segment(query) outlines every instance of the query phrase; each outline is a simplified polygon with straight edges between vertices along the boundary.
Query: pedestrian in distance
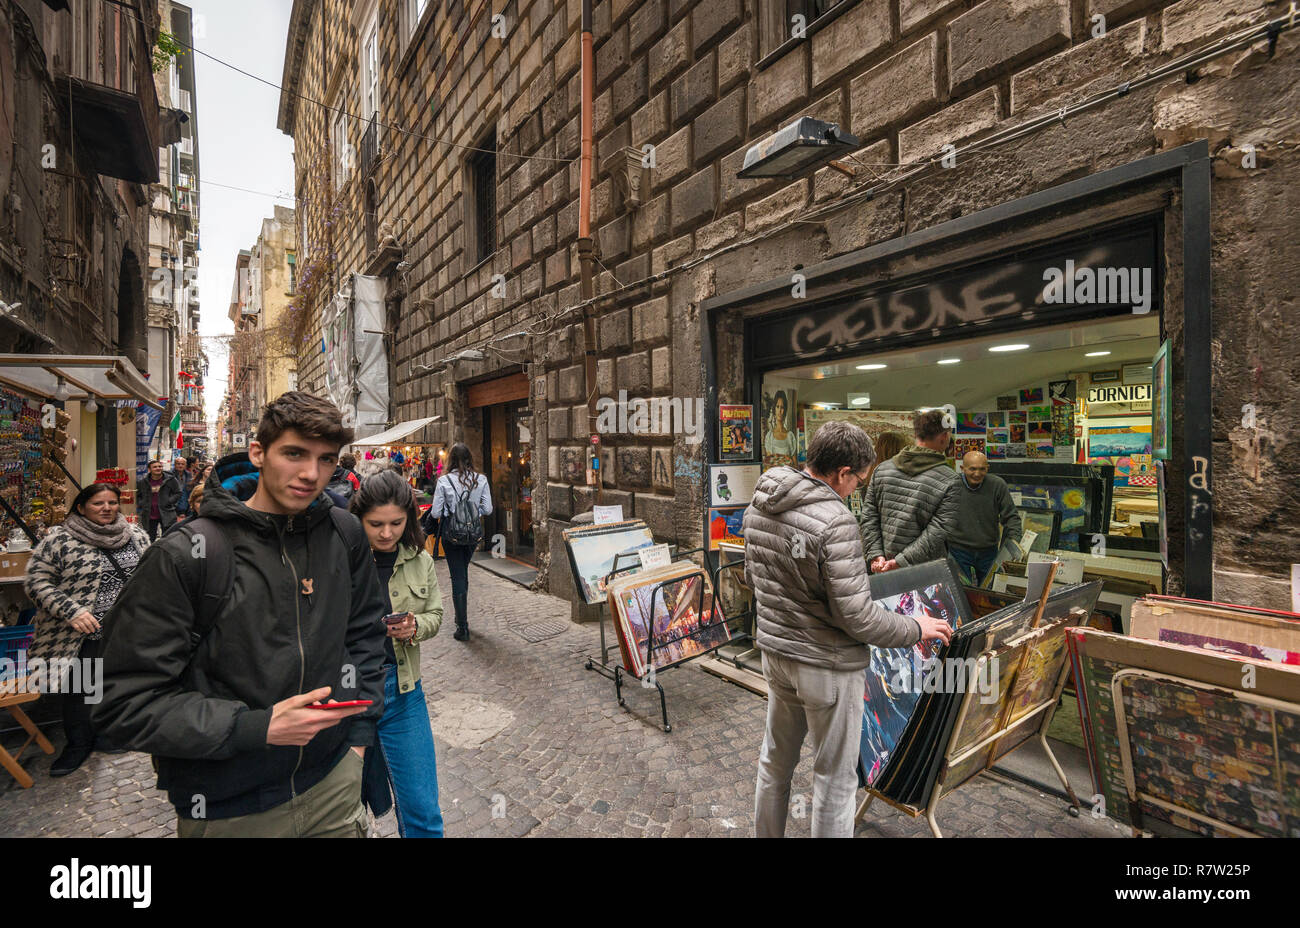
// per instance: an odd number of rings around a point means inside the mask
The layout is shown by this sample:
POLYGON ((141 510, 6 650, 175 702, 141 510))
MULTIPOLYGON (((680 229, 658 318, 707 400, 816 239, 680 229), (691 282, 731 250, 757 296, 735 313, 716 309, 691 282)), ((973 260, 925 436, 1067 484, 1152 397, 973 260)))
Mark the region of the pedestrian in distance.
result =
POLYGON ((465 444, 458 442, 451 447, 447 472, 438 480, 430 512, 431 518, 439 520, 439 530, 451 577, 456 629, 452 637, 459 641, 468 641, 470 637, 467 613, 468 564, 483 538, 482 517, 491 514, 493 510, 488 482, 484 475, 475 471, 471 452, 465 444))
POLYGON ((419 523, 413 490, 395 474, 386 472, 366 479, 351 504, 351 511, 359 518, 368 539, 387 607, 385 622, 384 712, 378 723, 378 740, 395 802, 399 833, 403 837, 443 837, 444 827, 439 805, 435 746, 421 679, 419 642, 436 636, 442 622, 443 608, 434 560, 424 549, 424 536, 419 523))
MULTIPOLYGON (((36 635, 28 658, 42 658, 48 667, 60 659, 77 658, 84 662, 96 660, 102 655, 102 634, 107 615, 150 543, 144 529, 127 521, 120 511, 120 489, 110 484, 94 483, 79 491, 64 522, 51 528, 31 555, 24 578, 25 592, 37 606, 36 635)), ((65 748, 49 771, 54 778, 66 775, 79 768, 94 750, 116 750, 92 725, 90 694, 66 692, 62 678, 56 687, 51 680, 50 690, 61 692, 65 748)))
POLYGON ((958 477, 947 464, 946 453, 955 424, 943 409, 930 409, 914 416, 915 444, 876 466, 867 486, 859 519, 864 551, 873 573, 945 558, 946 539, 957 518, 958 498, 958 477))
POLYGON ((755 796, 755 832, 758 837, 781 837, 785 834, 791 783, 805 737, 811 734, 813 763, 812 837, 852 837, 866 669, 870 662, 870 645, 887 648, 911 646, 920 640, 949 640, 952 631, 947 622, 929 617, 911 618, 885 609, 872 601, 858 526, 844 500, 863 483, 875 456, 870 437, 850 421, 834 421, 819 428, 807 450, 807 467, 778 466, 762 474, 743 520, 746 543, 745 576, 756 600, 756 640, 769 690, 766 729, 759 760, 755 796))
POLYGON ((154 755, 159 784, 177 811, 179 837, 365 837, 368 816, 362 802, 363 757, 376 740, 376 726, 383 709, 385 602, 366 535, 356 517, 334 505, 322 491, 336 468, 340 449, 354 438, 336 406, 324 399, 292 390, 267 405, 248 451, 222 458, 203 489, 202 516, 152 546, 109 616, 104 658, 104 696, 91 718, 122 743, 154 755), (362 704, 330 708, 333 701, 362 704))
POLYGON ((175 475, 164 472, 162 460, 156 458, 148 463, 145 479, 137 483, 137 512, 143 512, 146 532, 151 543, 169 529, 178 519, 178 506, 181 495, 181 487, 175 475))

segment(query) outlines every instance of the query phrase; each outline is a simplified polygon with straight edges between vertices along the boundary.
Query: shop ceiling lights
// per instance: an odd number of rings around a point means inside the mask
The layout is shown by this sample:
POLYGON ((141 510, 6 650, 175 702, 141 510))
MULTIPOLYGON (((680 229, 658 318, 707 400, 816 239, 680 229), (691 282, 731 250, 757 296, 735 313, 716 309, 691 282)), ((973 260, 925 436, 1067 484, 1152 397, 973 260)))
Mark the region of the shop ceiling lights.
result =
POLYGON ((991 352, 999 353, 1002 352, 1012 352, 1027 349, 1031 347, 1027 344, 1010 344, 1006 345, 994 346, 987 349, 991 352))
POLYGON ((785 177, 790 178, 806 175, 826 163, 851 152, 861 145, 856 136, 841 130, 837 124, 804 116, 789 124, 747 150, 743 165, 737 176, 743 178, 785 177))
POLYGON ((1109 355, 1112 353, 1109 351, 1094 351, 1092 352, 1088 352, 1084 355, 1087 357, 1097 357, 1109 355))
POLYGON ((57 385, 54 394, 54 398, 59 401, 65 401, 69 398, 70 392, 63 378, 59 377, 57 380, 57 385))
POLYGON ((941 365, 945 365, 959 363, 961 359, 957 358, 947 358, 938 360, 937 363, 941 365))
POLYGON ((887 365, 882 363, 873 363, 869 364, 856 365, 856 369, 865 371, 886 369, 887 365))

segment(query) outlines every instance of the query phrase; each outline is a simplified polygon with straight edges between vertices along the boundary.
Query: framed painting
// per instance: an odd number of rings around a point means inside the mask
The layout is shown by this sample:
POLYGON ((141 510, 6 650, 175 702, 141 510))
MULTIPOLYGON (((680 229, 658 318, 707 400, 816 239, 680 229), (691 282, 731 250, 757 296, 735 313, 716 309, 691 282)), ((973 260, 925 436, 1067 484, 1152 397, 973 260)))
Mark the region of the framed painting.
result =
POLYGON ((1152 410, 1151 453, 1157 460, 1169 460, 1171 455, 1170 438, 1172 373, 1170 354, 1170 342, 1166 339, 1155 354, 1152 364, 1152 410))
MULTIPOLYGON (((588 604, 604 603, 606 596, 605 579, 613 568, 616 555, 650 546, 654 543, 652 532, 644 522, 638 519, 565 529, 562 534, 576 586, 588 604)), ((619 567, 636 563, 634 559, 624 558, 619 567)))

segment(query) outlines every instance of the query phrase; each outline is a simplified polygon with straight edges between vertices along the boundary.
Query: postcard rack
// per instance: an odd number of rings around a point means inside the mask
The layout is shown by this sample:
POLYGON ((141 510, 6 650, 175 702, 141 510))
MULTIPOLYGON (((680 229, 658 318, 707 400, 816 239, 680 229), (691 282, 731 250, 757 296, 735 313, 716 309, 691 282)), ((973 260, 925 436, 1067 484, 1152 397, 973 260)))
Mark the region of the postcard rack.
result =
MULTIPOLYGON (((651 626, 648 630, 645 660, 647 672, 640 678, 619 663, 610 664, 604 625, 609 608, 608 596, 602 606, 600 618, 601 660, 598 664, 591 657, 586 660, 585 667, 614 681, 617 701, 620 706, 626 706, 622 693, 625 676, 639 680, 645 689, 653 685, 658 691, 660 699, 663 731, 671 733, 672 727, 668 720, 665 691, 657 678, 659 674, 652 661, 653 654, 687 636, 681 636, 663 641, 657 641, 653 626, 654 608, 665 586, 698 576, 708 579, 708 571, 700 566, 695 572, 673 577, 658 584, 651 590, 650 607, 651 626)), ((638 558, 639 551, 618 553, 615 557, 610 573, 606 575, 604 582, 606 591, 614 576, 632 569, 635 565, 620 566, 620 560, 638 558)), ((702 583, 698 590, 697 614, 704 614, 704 588, 702 583)), ((703 552, 703 547, 676 552, 676 557, 684 557, 703 552)), ((726 622, 724 618, 700 627, 693 634, 726 622)), ((698 657, 713 653, 715 647, 694 656, 698 657)), ((663 670, 670 670, 688 662, 684 661, 663 670)), ((716 588, 713 592, 716 607, 717 595, 716 588)), ((721 615, 721 609, 715 608, 715 614, 721 615)))

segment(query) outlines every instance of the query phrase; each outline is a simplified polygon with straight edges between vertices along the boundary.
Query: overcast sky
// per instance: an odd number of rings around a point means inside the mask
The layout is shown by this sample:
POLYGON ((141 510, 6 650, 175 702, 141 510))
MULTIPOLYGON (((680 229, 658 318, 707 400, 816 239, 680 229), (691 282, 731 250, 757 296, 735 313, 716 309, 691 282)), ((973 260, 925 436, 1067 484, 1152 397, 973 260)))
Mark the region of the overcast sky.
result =
MULTIPOLYGON (((195 54, 195 63, 200 183, 200 246, 198 280, 201 308, 200 331, 205 337, 233 332, 227 313, 234 280, 234 266, 238 250, 253 246, 263 218, 271 216, 275 204, 293 207, 294 176, 291 139, 276 128, 280 91, 234 71, 201 54, 195 54), (283 199, 228 189, 232 186, 288 197, 283 199)), ((279 85, 292 0, 191 0, 195 16, 194 48, 279 85)), ((226 388, 227 362, 224 344, 210 338, 204 341, 209 358, 209 372, 204 393, 208 420, 215 419, 226 388)))

